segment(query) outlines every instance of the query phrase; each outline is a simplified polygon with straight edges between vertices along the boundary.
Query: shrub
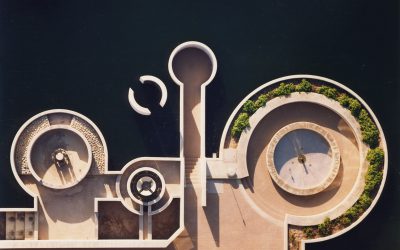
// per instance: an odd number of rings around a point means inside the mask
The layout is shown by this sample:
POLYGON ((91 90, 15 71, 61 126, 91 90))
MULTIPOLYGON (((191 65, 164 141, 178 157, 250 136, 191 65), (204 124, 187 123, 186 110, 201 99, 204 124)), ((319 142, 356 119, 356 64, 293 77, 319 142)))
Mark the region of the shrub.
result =
POLYGON ((287 84, 282 82, 279 86, 279 87, 273 90, 273 92, 272 92, 274 97, 281 96, 283 96, 291 94, 293 92, 295 92, 295 85, 291 83, 289 83, 287 84))
POLYGON ((343 107, 347 108, 351 111, 352 115, 356 117, 357 118, 359 114, 362 107, 358 100, 354 98, 349 97, 347 94, 341 93, 343 94, 338 95, 336 99, 343 107))
POLYGON ((354 205, 345 212, 344 215, 345 216, 352 220, 353 221, 355 221, 359 216, 362 212, 356 204, 354 205))
POLYGON ((363 142, 367 144, 372 148, 374 148, 378 146, 379 142, 379 131, 377 130, 365 130, 363 131, 362 132, 362 138, 363 142))
POLYGON ((316 233, 312 227, 304 227, 303 229, 303 233, 305 234, 307 238, 314 238, 316 235, 316 233))
POLYGON ((256 112, 257 109, 255 104, 252 100, 248 100, 244 103, 243 107, 243 111, 249 113, 247 114, 252 114, 256 112))
POLYGON ((368 124, 366 123, 372 122, 372 121, 369 116, 368 112, 364 109, 362 109, 359 114, 358 119, 359 122, 364 124, 368 124))
POLYGON ((266 103, 269 98, 269 94, 261 94, 258 98, 255 103, 255 106, 257 109, 262 107, 265 106, 266 103))
POLYGON ((351 219, 346 216, 342 216, 339 220, 339 222, 341 225, 345 227, 350 225, 352 221, 351 220, 351 219))
POLYGON ((370 165, 375 165, 382 166, 384 163, 384 154, 383 149, 379 148, 374 148, 376 149, 371 149, 368 151, 366 159, 369 161, 370 165))
POLYGON ((365 177, 365 182, 366 184, 364 189, 365 193, 369 195, 370 193, 376 189, 381 182, 383 177, 382 167, 384 163, 384 153, 382 149, 380 148, 374 148, 376 149, 371 149, 368 151, 366 159, 369 161, 370 165, 369 165, 367 173, 365 177))
POLYGON ((329 87, 324 85, 317 89, 317 92, 320 94, 322 94, 329 98, 336 100, 338 96, 338 93, 336 89, 334 88, 329 87))
POLYGON ((360 197, 357 203, 358 203, 359 207, 364 211, 371 205, 372 201, 372 200, 368 193, 364 192, 360 197))
POLYGON ((332 224, 330 218, 326 217, 328 218, 325 218, 324 222, 318 225, 318 231, 321 236, 327 236, 331 234, 333 229, 332 224))
POLYGON ((379 184, 381 183, 383 176, 383 175, 382 171, 381 171, 374 169, 375 165, 370 165, 370 166, 366 175, 365 180, 366 183, 364 189, 365 192, 370 193, 376 189, 378 185, 379 184))
POLYGON ((339 102, 343 107, 348 108, 349 104, 349 99, 350 99, 348 95, 343 93, 344 94, 340 94, 337 98, 337 102, 338 100, 339 102))
POLYGON ((246 113, 241 113, 235 121, 233 126, 231 130, 231 135, 236 139, 238 139, 242 131, 250 125, 249 122, 249 115, 246 113))
POLYGON ((357 117, 359 114, 361 109, 361 105, 358 100, 357 100, 353 98, 348 98, 348 107, 351 112, 353 116, 357 117))
POLYGON ((372 148, 376 148, 379 144, 379 131, 374 123, 369 116, 367 111, 365 109, 361 109, 359 113, 358 120, 361 129, 362 137, 363 142, 370 146, 372 148))
POLYGON ((300 92, 311 92, 312 90, 312 85, 308 80, 304 79, 302 79, 302 80, 297 86, 296 84, 295 91, 300 92))

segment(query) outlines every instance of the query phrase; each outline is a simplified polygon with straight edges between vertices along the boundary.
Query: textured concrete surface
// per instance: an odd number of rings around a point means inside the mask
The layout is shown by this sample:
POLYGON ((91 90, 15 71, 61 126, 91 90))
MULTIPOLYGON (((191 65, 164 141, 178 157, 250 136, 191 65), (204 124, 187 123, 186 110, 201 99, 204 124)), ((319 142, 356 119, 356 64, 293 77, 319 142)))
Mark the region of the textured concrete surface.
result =
POLYGON ((283 225, 277 225, 269 222, 257 214, 249 205, 241 194, 235 181, 224 180, 217 185, 223 185, 223 191, 219 190, 218 195, 215 192, 207 194, 207 207, 202 207, 199 200, 200 190, 188 187, 185 191, 185 199, 190 202, 186 202, 185 215, 185 219, 186 231, 171 244, 168 249, 184 250, 189 249, 263 249, 267 250, 283 249, 283 225))

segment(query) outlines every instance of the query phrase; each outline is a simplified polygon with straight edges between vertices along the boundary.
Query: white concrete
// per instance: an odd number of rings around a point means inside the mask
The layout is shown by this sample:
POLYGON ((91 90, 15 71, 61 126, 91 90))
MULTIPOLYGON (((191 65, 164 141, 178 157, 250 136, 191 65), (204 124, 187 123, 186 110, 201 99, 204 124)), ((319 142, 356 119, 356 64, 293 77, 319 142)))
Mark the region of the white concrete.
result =
POLYGON ((147 115, 145 116, 151 115, 151 111, 147 108, 144 107, 137 103, 137 102, 134 96, 134 91, 130 88, 129 87, 128 95, 128 99, 131 106, 136 112, 142 115, 147 115))
POLYGON ((166 86, 160 79, 154 76, 148 75, 144 75, 139 78, 139 81, 143 84, 147 82, 154 82, 159 88, 161 92, 161 99, 159 103, 159 104, 163 108, 167 100, 168 94, 166 86))

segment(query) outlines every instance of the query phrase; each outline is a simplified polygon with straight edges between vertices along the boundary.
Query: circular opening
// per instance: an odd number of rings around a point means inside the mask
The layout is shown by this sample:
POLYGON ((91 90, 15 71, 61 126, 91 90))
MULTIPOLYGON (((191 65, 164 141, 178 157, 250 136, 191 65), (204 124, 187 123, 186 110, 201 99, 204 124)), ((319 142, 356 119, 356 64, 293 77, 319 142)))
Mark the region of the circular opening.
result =
POLYGON ((214 78, 216 71, 216 60, 215 56, 209 47, 201 43, 195 42, 189 42, 179 45, 171 54, 169 64, 169 69, 171 76, 175 82, 180 83, 198 85, 207 84, 214 78))
POLYGON ((291 124, 278 131, 271 140, 268 150, 268 158, 273 158, 267 160, 267 165, 271 175, 277 184, 287 191, 297 194, 304 195, 314 194, 323 190, 332 182, 337 173, 340 162, 339 159, 339 152, 333 137, 328 134, 328 132, 318 125, 306 122, 291 124))
POLYGON ((67 188, 75 185, 81 181, 86 175, 90 169, 92 158, 90 146, 86 138, 77 131, 67 126, 58 126, 54 127, 51 127, 36 136, 32 141, 28 150, 28 155, 29 159, 28 164, 32 174, 42 185, 52 188, 59 189, 67 188))
POLYGON ((165 191, 165 184, 164 180, 159 172, 151 168, 144 167, 139 169, 138 169, 133 172, 128 179, 127 184, 129 196, 136 202, 140 204, 149 205, 153 204, 159 201, 163 195, 165 191))

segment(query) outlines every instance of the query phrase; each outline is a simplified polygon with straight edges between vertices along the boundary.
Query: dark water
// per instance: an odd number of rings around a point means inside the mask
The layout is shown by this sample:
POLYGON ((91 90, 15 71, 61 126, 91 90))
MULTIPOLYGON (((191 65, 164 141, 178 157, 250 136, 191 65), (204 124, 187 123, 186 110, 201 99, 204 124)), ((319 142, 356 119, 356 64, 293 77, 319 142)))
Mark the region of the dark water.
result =
POLYGON ((176 45, 186 40, 199 40, 209 45, 215 52, 219 65, 217 76, 207 89, 207 154, 217 151, 223 126, 238 102, 257 86, 275 78, 296 73, 307 73, 325 76, 346 84, 364 98, 378 116, 385 132, 390 152, 390 165, 386 188, 376 208, 360 226, 343 236, 331 241, 311 246, 306 249, 400 249, 400 238, 397 233, 400 228, 400 175, 398 151, 400 138, 398 112, 400 104, 396 99, 399 95, 399 5, 397 0, 377 1, 314 0, 304 1, 274 0, 254 3, 227 1, 150 1, 15 1, 0 1, 0 207, 30 204, 12 177, 9 162, 9 152, 12 139, 23 122, 36 113, 50 108, 67 108, 83 113, 97 123, 109 144, 110 169, 120 169, 127 161, 140 156, 176 156, 178 152, 178 89, 168 75, 167 62, 169 54, 176 45), (157 108, 159 94, 154 86, 139 86, 138 77, 146 73, 160 77, 167 85, 169 96, 165 109, 157 108), (154 115, 147 117, 138 116, 130 108, 127 99, 127 91, 130 86, 140 95, 139 101, 151 107, 154 115))

